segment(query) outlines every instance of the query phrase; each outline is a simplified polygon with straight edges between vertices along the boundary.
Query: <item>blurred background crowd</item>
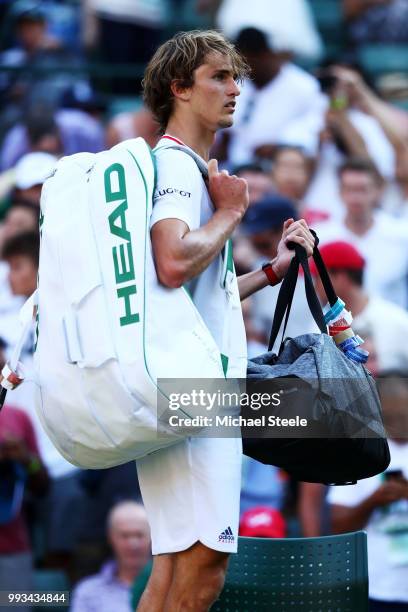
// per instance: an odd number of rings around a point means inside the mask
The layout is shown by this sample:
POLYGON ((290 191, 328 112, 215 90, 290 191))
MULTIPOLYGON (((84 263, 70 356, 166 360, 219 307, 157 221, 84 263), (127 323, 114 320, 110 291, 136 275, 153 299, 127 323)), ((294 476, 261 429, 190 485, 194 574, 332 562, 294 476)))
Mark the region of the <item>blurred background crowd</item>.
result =
MULTIPOLYGON (((390 472, 349 487, 332 488, 296 482, 280 470, 244 458, 240 534, 270 537, 312 536, 365 528, 369 535, 370 596, 374 610, 408 609, 408 290, 408 0, 251 0, 1 0, 0 9, 0 361, 5 362, 19 333, 18 310, 37 285, 41 187, 59 157, 82 151, 97 152, 128 138, 143 136, 152 147, 158 141, 157 125, 141 99, 143 69, 159 43, 181 29, 217 27, 238 45, 253 73, 242 85, 233 128, 218 134, 213 153, 222 167, 248 180, 251 206, 234 238, 234 257, 238 274, 248 272, 274 257, 285 219, 304 218, 317 233, 335 287, 354 315, 353 327, 365 340, 371 372, 378 377, 392 457, 390 472)), ((79 470, 63 460, 42 430, 33 406, 33 383, 28 382, 9 395, 7 407, 0 413, 0 590, 74 589, 71 608, 75 612, 119 612, 134 608, 151 569, 149 532, 140 496, 134 463, 102 471, 79 470)), ((270 287, 243 302, 250 358, 266 350, 279 287, 270 287)), ((288 329, 289 337, 315 330, 299 278, 288 329)), ((25 347, 24 364, 29 373, 35 337, 25 347)), ((323 305, 326 301, 318 280, 315 284, 323 305)))

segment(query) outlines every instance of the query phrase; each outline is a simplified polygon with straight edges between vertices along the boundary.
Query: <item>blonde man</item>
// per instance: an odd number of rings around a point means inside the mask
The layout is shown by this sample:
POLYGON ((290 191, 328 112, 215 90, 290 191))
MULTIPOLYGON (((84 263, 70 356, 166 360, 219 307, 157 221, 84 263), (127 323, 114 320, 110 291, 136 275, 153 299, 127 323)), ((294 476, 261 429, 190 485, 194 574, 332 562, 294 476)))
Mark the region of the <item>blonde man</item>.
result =
MULTIPOLYGON (((163 135, 156 149, 158 179, 151 225, 151 237, 158 278, 167 287, 188 286, 195 304, 221 350, 223 331, 218 323, 223 317, 223 298, 220 294, 221 251, 248 207, 247 181, 218 171, 217 160, 208 161, 209 179, 206 185, 194 160, 184 152, 172 149, 175 145, 188 147, 207 162, 217 129, 232 126, 239 88, 237 83, 247 72, 246 64, 231 44, 217 32, 194 31, 178 34, 159 48, 147 68, 144 81, 145 102, 160 124, 163 135)), ((152 576, 138 608, 139 612, 208 611, 222 589, 229 554, 237 550, 242 445, 239 438, 214 438, 191 438, 170 448, 161 450, 138 461, 139 481, 150 524, 154 559, 152 576)), ((312 253, 313 239, 305 222, 286 221, 277 257, 263 270, 257 270, 234 280, 232 290, 238 301, 271 283, 279 282, 287 269, 293 254, 286 246, 289 241, 297 242, 312 253)), ((227 331, 234 349, 226 356, 227 376, 246 376, 245 331, 240 310, 227 331)))

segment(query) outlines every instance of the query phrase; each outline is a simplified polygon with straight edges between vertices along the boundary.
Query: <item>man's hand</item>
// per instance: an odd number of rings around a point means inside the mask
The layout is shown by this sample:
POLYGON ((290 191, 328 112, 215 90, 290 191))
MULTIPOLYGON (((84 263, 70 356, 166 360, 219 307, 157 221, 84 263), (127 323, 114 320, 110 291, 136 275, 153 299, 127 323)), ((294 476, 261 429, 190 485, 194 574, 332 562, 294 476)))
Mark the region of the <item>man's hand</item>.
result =
POLYGON ((308 227, 307 223, 303 220, 294 221, 293 219, 288 219, 284 224, 282 237, 278 245, 276 259, 272 262, 272 266, 276 274, 279 278, 283 278, 288 270, 291 260, 295 255, 295 251, 288 248, 288 243, 293 242, 305 248, 308 257, 312 256, 315 240, 308 227))
POLYGON ((244 214, 247 208, 249 203, 248 186, 246 180, 239 178, 234 175, 229 175, 227 169, 219 172, 217 160, 211 159, 208 164, 209 179, 208 180, 208 188, 211 199, 217 211, 221 210, 228 211, 235 213, 240 220, 244 214))
POLYGON ((404 479, 392 479, 381 484, 379 488, 373 493, 369 499, 371 504, 375 507, 383 506, 402 499, 408 499, 408 481, 404 479))

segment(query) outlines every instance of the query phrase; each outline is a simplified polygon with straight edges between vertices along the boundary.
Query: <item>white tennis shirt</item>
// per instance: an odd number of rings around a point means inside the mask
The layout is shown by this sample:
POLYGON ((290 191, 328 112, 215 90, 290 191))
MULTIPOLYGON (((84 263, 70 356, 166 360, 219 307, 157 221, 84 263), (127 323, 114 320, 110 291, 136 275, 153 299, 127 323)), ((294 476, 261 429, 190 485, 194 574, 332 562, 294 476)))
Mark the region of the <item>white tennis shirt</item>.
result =
MULTIPOLYGON (((166 134, 159 142, 154 151, 157 164, 157 182, 154 197, 150 227, 162 219, 175 218, 184 221, 191 232, 208 223, 215 211, 199 168, 194 160, 184 152, 170 148, 184 143, 166 134)), ((232 276, 228 294, 222 286, 224 271, 223 257, 219 254, 199 276, 191 280, 186 286, 196 307, 214 338, 221 354, 228 358, 227 377, 246 378, 247 361, 246 334, 243 320, 235 271, 232 276)))

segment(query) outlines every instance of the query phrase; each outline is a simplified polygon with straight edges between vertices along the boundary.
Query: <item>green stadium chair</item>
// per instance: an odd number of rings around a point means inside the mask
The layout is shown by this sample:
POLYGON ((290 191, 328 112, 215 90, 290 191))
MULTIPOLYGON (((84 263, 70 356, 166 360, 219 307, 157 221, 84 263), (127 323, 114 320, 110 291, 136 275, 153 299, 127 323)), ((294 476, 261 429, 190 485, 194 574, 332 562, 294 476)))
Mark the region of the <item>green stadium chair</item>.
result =
POLYGON ((272 539, 239 537, 239 553, 231 556, 224 589, 219 599, 212 607, 212 612, 361 612, 368 612, 368 587, 367 546, 366 533, 360 532, 314 538, 272 539))
POLYGON ((392 45, 382 44, 364 45, 359 52, 359 60, 363 68, 371 75, 376 76, 390 72, 401 72, 406 73, 408 64, 408 45, 396 44, 392 45))
MULTIPOLYGON (((43 569, 34 571, 34 591, 38 592, 63 591, 69 592, 71 589, 70 583, 65 573, 59 570, 54 570, 43 569)), ((36 612, 49 612, 52 610, 66 610, 66 607, 62 607, 61 604, 54 606, 49 602, 47 606, 44 602, 44 605, 36 604, 34 608, 36 612)))

